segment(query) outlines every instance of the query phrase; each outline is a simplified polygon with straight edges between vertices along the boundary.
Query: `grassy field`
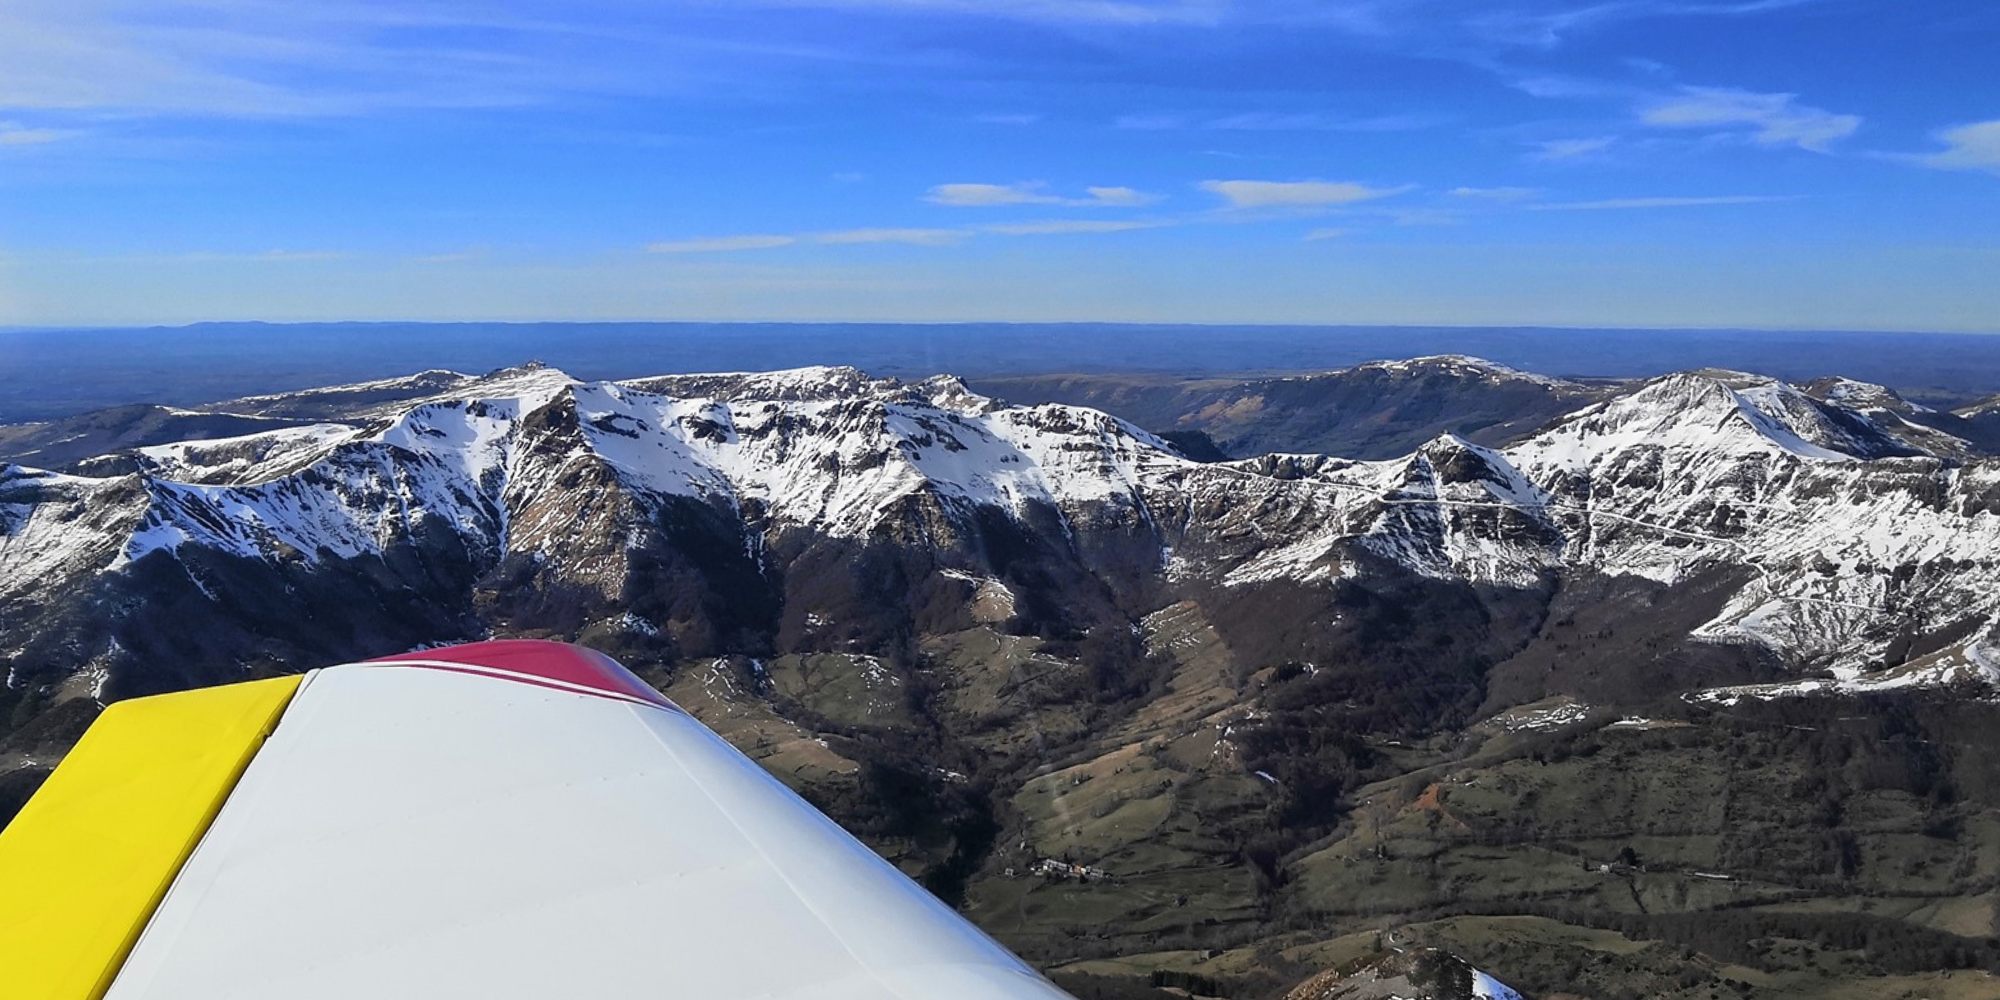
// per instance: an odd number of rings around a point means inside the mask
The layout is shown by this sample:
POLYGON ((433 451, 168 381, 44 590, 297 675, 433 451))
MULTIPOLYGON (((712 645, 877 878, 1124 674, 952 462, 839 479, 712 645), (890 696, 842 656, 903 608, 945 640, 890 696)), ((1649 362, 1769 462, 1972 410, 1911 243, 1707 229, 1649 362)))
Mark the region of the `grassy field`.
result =
POLYGON ((1114 859, 1136 863, 1135 877, 1098 885, 979 881, 974 917, 1082 984, 1154 985, 1162 972, 1191 976, 1231 997, 1275 996, 1282 985, 1393 941, 1448 949, 1535 996, 1601 998, 2000 998, 2000 981, 1987 976, 2000 901, 2000 815, 1975 766, 1929 777, 1896 750, 1864 752, 1867 734, 1807 733, 1714 714, 1668 725, 1608 727, 1601 717, 1549 732, 1495 730, 1446 744, 1394 746, 1379 762, 1389 774, 1352 792, 1352 808, 1331 832, 1287 854, 1278 887, 1214 878, 1231 867, 1217 843, 1203 846, 1223 867, 1144 874, 1145 864, 1199 844, 1202 816, 1255 810, 1268 788, 1188 763, 1196 734, 1156 736, 1028 780, 1012 800, 1040 848, 1117 871, 1114 859), (1168 892, 1197 901, 1213 920, 1175 922, 1160 903, 1168 892))
POLYGON ((1012 633, 992 622, 928 638, 901 660, 834 653, 677 664, 668 694, 825 808, 891 819, 859 833, 915 876, 947 886, 971 918, 1084 998, 1275 997, 1312 974, 1405 947, 1445 949, 1538 999, 1994 1000, 2000 963, 2000 706, 1947 700, 1717 706, 1669 700, 1611 710, 1559 696, 1514 707, 1461 730, 1340 729, 1332 718, 1370 719, 1369 687, 1332 687, 1345 702, 1301 700, 1298 685, 1324 680, 1312 664, 1246 665, 1198 605, 1170 605, 1142 623, 1144 694, 1107 698, 1076 641, 1012 633), (1047 861, 1090 869, 1086 877, 1041 871, 1047 861), (1273 745, 1274 728, 1305 742, 1273 745))

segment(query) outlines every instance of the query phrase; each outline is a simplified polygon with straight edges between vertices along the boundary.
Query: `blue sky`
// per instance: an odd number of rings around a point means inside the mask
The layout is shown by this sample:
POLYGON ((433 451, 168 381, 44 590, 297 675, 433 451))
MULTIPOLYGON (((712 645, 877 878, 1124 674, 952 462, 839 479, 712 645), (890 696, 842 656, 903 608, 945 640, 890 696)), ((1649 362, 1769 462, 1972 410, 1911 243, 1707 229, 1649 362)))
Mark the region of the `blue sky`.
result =
POLYGON ((122 324, 227 319, 1081 320, 1679 326, 2000 331, 2000 5, 1986 0, 575 0, 376 2, 372 0, 10 0, 0 8, 0 325, 122 324))

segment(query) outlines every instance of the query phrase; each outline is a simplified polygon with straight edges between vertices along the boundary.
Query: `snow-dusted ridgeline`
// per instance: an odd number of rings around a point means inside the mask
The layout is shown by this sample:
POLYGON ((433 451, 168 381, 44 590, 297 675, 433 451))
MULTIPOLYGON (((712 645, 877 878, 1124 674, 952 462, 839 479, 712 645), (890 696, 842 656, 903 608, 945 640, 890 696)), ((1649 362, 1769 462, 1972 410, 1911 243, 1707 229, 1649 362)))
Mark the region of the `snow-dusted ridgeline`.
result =
POLYGON ((560 560, 579 533, 630 533, 635 515, 690 501, 740 519, 751 534, 803 530, 839 537, 867 538, 918 500, 956 518, 986 507, 1020 518, 1052 510, 1061 525, 1114 523, 1153 535, 1165 574, 1241 585, 1350 577, 1380 562, 1433 577, 1520 586, 1566 570, 1638 576, 1670 585, 1716 566, 1741 568, 1749 581, 1700 635, 1762 643, 1855 680, 1898 639, 2000 612, 2000 463, 1960 460, 1966 449, 1883 424, 1880 387, 1836 386, 1822 400, 1775 380, 1728 372, 1689 372, 1643 383, 1499 450, 1443 436, 1401 460, 1363 463, 1322 456, 1279 456, 1206 466, 1186 460, 1149 433, 1098 411, 1068 406, 1006 407, 945 376, 910 385, 837 368, 589 383, 537 366, 475 378, 446 373, 306 395, 363 399, 341 418, 234 439, 145 447, 136 473, 94 479, 9 469, 0 478, 0 602, 194 545, 257 560, 364 559, 423 532, 450 532, 489 562, 513 553, 560 560), (389 404, 364 401, 371 391, 427 391, 389 404))

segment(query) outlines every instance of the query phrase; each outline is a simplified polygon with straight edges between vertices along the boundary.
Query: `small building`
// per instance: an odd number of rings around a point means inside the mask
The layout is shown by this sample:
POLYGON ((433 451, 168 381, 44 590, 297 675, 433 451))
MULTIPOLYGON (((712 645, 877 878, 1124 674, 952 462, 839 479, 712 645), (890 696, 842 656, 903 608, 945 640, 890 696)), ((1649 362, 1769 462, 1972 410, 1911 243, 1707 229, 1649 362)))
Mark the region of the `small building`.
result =
POLYGON ((1049 858, 1045 858, 1036 862, 1029 870, 1031 874, 1079 879, 1084 880, 1109 878, 1109 873, 1099 867, 1076 864, 1049 858))

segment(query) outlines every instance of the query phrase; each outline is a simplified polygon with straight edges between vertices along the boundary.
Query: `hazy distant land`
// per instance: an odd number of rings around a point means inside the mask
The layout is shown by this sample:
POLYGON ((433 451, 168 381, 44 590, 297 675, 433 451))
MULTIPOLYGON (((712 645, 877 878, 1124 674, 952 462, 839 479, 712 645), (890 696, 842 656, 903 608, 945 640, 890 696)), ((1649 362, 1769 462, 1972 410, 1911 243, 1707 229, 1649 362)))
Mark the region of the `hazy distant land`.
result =
POLYGON ((2000 337, 1958 334, 1695 330, 1039 324, 411 323, 293 324, 229 323, 166 328, 0 330, 0 422, 41 420, 126 403, 190 404, 445 368, 477 374, 535 357, 584 378, 617 378, 656 374, 773 369, 817 364, 848 364, 876 374, 905 377, 947 372, 973 377, 1061 372, 1117 372, 1194 375, 1315 371, 1383 359, 1459 352, 1550 375, 1630 377, 1703 367, 1746 369, 1798 382, 1831 373, 1891 385, 1918 402, 1950 404, 1992 394, 2000 385, 2000 337))

